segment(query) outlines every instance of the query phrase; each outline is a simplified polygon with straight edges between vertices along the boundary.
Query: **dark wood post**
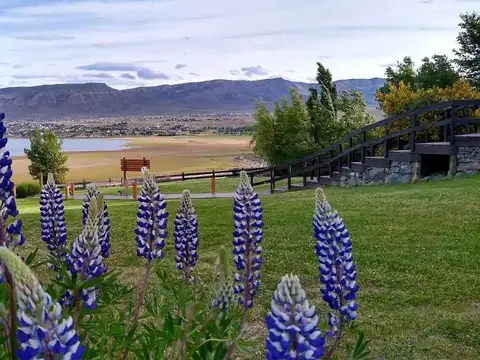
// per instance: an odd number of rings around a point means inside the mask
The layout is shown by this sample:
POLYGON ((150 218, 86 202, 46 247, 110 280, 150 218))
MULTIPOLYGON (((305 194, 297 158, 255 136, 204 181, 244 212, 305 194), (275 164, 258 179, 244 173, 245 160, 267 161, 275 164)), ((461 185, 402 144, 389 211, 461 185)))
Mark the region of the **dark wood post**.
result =
POLYGON ((329 175, 332 176, 333 170, 332 166, 333 150, 330 150, 329 169, 329 175))
POLYGON ((366 133, 365 131, 360 135, 362 136, 361 141, 361 163, 365 162, 364 161, 365 155, 365 149, 363 144, 366 142, 366 133))
MULTIPOLYGON (((443 127, 443 141, 446 142, 448 141, 448 127, 446 123, 443 127)), ((448 120, 449 118, 449 109, 445 109, 444 112, 443 116, 443 120, 448 120)))
POLYGON ((319 155, 317 159, 318 163, 317 166, 318 164, 317 171, 317 183, 321 182, 320 181, 321 171, 320 173, 321 169, 321 156, 319 155))
MULTIPOLYGON (((387 158, 388 146, 388 140, 389 139, 385 138, 384 143, 384 158, 387 158)), ((385 126, 385 137, 389 135, 389 126, 387 123, 385 126)))
POLYGON ((185 179, 185 175, 183 171, 181 175, 182 177, 182 181, 186 180, 185 179))
MULTIPOLYGON (((352 153, 350 150, 348 154, 348 167, 351 168, 352 157, 352 153)), ((349 150, 353 147, 353 139, 354 138, 350 137, 349 142, 349 150)))
POLYGON ((271 169, 270 172, 270 192, 272 195, 275 189, 275 174, 274 169, 271 169))
POLYGON ((250 183, 252 187, 254 184, 254 175, 252 175, 254 174, 250 175, 250 183))
POLYGON ((342 157, 339 155, 342 153, 343 149, 343 147, 341 143, 339 144, 338 153, 339 157, 337 161, 337 170, 340 174, 341 171, 342 163, 342 157))
POLYGON ((306 170, 308 167, 308 161, 304 161, 304 162, 303 166, 304 164, 303 179, 303 186, 306 187, 307 183, 307 174, 306 170))
POLYGON ((293 166, 289 165, 288 172, 287 187, 288 190, 291 190, 291 177, 290 175, 292 171, 292 167, 293 166))
POLYGON ((417 115, 413 115, 412 117, 411 124, 412 130, 410 133, 409 141, 410 149, 411 152, 415 152, 416 135, 416 131, 413 130, 414 127, 416 127, 417 121, 417 115))
POLYGON ((84 177, 83 182, 83 190, 86 190, 87 184, 87 183, 86 181, 84 177))
POLYGON ((449 141, 451 145, 452 144, 454 143, 455 135, 455 125, 457 116, 456 112, 456 108, 453 106, 452 106, 450 115, 449 130, 449 136, 448 143, 449 141))

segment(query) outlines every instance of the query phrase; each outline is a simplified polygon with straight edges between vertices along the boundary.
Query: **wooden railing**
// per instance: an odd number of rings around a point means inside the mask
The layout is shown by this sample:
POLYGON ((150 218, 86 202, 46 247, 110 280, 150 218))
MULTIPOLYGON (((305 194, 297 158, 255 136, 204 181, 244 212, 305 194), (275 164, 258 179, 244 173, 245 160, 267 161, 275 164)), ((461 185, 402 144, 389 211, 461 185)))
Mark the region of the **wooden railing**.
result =
MULTIPOLYGON (((241 171, 245 171, 249 174, 253 172, 261 171, 265 167, 257 167, 253 168, 234 168, 226 170, 212 170, 196 172, 184 172, 175 174, 154 176, 157 183, 182 181, 206 179, 219 178, 226 178, 239 177, 241 171)), ((88 184, 94 184, 100 186, 120 186, 124 185, 121 179, 112 179, 104 181, 86 181, 71 183, 68 185, 72 185, 77 188, 83 188, 85 189, 88 184)), ((127 180, 129 184, 133 184, 135 182, 139 185, 143 183, 143 178, 131 178, 127 180)), ((65 183, 57 185, 61 188, 65 187, 65 183)))
POLYGON ((301 158, 278 165, 265 168, 251 172, 252 185, 270 184, 271 193, 275 190, 275 182, 287 179, 289 189, 293 177, 303 176, 303 185, 306 185, 308 176, 312 179, 316 176, 319 182, 322 175, 331 176, 335 172, 341 172, 342 167, 350 168, 353 162, 363 163, 366 157, 380 156, 387 158, 388 152, 392 150, 408 150, 414 153, 417 143, 440 142, 454 144, 456 134, 478 132, 480 123, 480 119, 473 117, 472 113, 480 107, 480 100, 455 100, 440 103, 412 110, 399 115, 393 116, 361 128, 348 134, 344 138, 327 148, 301 158), (268 179, 256 180, 255 177, 268 175, 268 179), (408 121, 408 126, 399 123, 408 121), (421 118, 429 116, 429 121, 421 118), (433 135, 427 132, 434 129, 433 135))

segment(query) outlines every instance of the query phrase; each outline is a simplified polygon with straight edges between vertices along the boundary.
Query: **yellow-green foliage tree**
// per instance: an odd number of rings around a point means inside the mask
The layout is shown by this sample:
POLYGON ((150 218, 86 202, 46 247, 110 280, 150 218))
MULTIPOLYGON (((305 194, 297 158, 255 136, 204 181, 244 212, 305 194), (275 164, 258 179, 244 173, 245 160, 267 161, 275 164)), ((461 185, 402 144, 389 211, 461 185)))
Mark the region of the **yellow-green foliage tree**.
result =
MULTIPOLYGON (((391 116, 403 113, 414 109, 449 100, 474 99, 480 99, 480 91, 474 89, 466 79, 460 79, 453 83, 453 85, 443 88, 435 86, 427 89, 419 88, 414 89, 410 84, 406 84, 402 81, 397 85, 389 84, 388 92, 385 94, 379 91, 377 94, 377 100, 382 102, 384 111, 387 116, 391 116)), ((440 115, 433 112, 421 116, 417 119, 419 123, 426 123, 440 120, 440 115)), ((399 131, 410 126, 410 120, 406 119, 398 122, 390 129, 391 132, 395 131, 399 131)), ((419 135, 421 136, 437 139, 439 135, 438 130, 432 130, 419 135)), ((480 112, 477 111, 473 116, 480 116, 480 112)))

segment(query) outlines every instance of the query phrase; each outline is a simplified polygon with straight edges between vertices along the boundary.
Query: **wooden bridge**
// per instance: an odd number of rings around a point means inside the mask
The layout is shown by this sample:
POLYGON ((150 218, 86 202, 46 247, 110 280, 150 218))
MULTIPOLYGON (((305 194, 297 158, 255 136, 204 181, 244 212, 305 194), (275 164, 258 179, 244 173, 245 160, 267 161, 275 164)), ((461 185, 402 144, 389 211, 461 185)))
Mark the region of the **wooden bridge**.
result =
POLYGON ((421 175, 422 169, 427 169, 433 165, 444 164, 442 169, 453 175, 457 169, 456 158, 460 149, 480 147, 480 136, 479 132, 480 118, 474 117, 474 112, 480 108, 480 100, 454 100, 416 109, 409 112, 388 118, 366 126, 349 134, 328 148, 293 161, 249 172, 252 185, 270 184, 270 192, 322 185, 335 185, 350 181, 356 176, 356 184, 365 184, 365 178, 371 176, 371 169, 385 169, 384 178, 393 178, 391 173, 399 170, 394 166, 412 167, 412 177, 421 175), (287 180, 286 188, 277 190, 276 183, 283 180, 287 180), (302 178, 301 184, 292 184, 293 178, 302 178))

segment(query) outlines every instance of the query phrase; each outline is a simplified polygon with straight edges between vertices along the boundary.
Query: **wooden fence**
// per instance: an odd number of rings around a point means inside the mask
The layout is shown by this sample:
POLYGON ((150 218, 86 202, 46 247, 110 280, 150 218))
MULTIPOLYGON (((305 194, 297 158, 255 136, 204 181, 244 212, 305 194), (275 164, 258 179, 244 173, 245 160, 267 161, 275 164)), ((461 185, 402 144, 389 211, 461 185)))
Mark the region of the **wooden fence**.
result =
MULTIPOLYGON (((254 172, 257 177, 265 167, 257 167, 255 168, 236 168, 225 170, 214 170, 195 172, 184 172, 175 174, 154 176, 157 183, 166 182, 172 182, 194 180, 207 179, 230 178, 239 177, 241 171, 245 171, 249 174, 254 172)), ((140 185, 143 183, 143 178, 130 178, 125 185, 123 179, 118 180, 110 179, 107 181, 102 181, 92 182, 84 180, 80 182, 65 184, 59 184, 58 187, 62 188, 73 185, 74 188, 81 188, 86 189, 87 184, 93 184, 100 187, 115 187, 133 185, 133 183, 140 185)), ((253 183, 253 175, 249 177, 253 183)))

